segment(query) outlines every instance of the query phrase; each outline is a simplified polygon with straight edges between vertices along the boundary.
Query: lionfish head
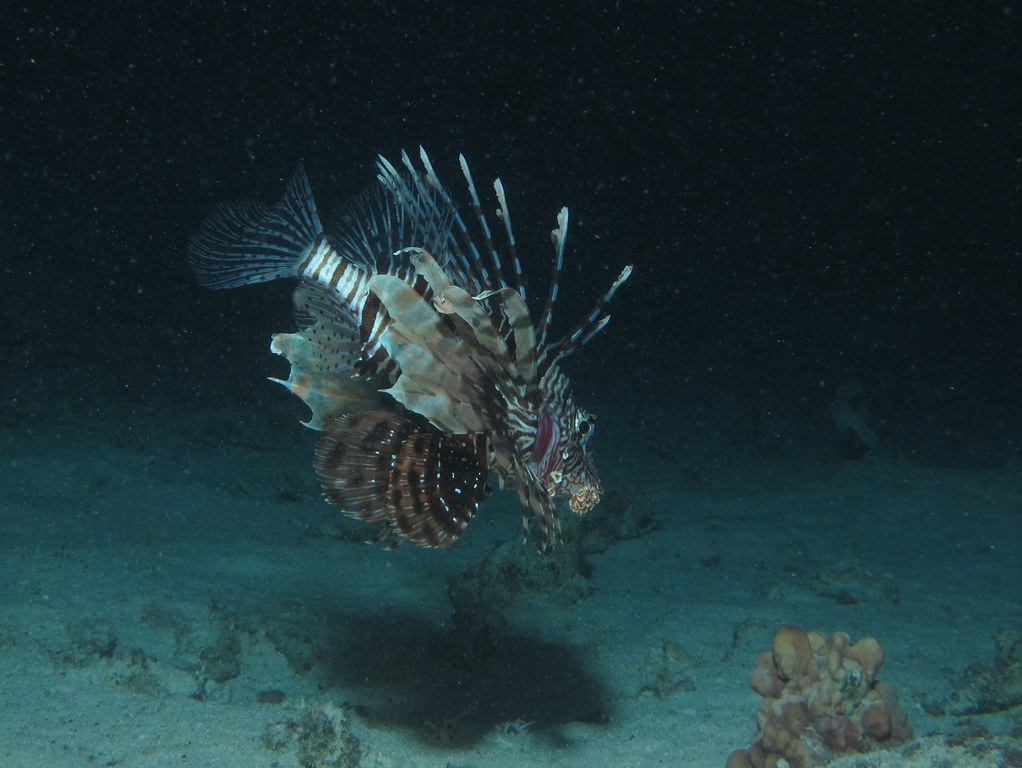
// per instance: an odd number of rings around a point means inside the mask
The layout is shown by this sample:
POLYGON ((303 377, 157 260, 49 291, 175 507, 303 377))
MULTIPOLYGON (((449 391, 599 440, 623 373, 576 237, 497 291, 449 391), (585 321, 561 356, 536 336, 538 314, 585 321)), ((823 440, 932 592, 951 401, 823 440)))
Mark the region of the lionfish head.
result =
POLYGON ((549 496, 567 498, 571 510, 580 515, 585 514, 598 503, 603 489, 588 450, 588 444, 594 432, 595 424, 593 415, 575 405, 568 388, 567 379, 554 366, 540 385, 541 402, 536 419, 535 434, 527 464, 544 487, 549 496))

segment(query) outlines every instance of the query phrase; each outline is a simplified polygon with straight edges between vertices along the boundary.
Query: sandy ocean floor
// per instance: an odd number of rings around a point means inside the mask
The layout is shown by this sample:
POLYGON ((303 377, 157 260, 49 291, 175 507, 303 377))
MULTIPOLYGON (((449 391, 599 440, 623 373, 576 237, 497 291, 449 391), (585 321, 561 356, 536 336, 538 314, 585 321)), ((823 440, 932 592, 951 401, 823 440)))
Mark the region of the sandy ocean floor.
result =
POLYGON ((808 470, 796 461, 705 463, 654 454, 642 434, 608 425, 600 461, 608 498, 581 526, 568 525, 569 544, 545 559, 521 547, 517 503, 507 491, 491 497, 461 543, 447 552, 363 544, 372 528, 343 518, 320 500, 309 463, 314 437, 285 415, 267 422, 211 410, 187 421, 156 412, 121 423, 95 414, 0 431, 2 533, 0 635, 0 764, 7 768, 66 766, 296 766, 509 767, 674 766, 723 767, 730 752, 751 744, 759 698, 747 684, 757 657, 783 625, 878 638, 887 653, 880 677, 896 689, 919 741, 894 751, 849 758, 842 765, 1022 766, 1022 706, 984 714, 964 714, 996 673, 1021 679, 1018 667, 995 669, 995 632, 1022 629, 1022 475, 1016 466, 994 471, 935 470, 878 451, 854 460, 833 456, 808 470), (503 542, 511 542, 491 569, 479 565, 503 542))

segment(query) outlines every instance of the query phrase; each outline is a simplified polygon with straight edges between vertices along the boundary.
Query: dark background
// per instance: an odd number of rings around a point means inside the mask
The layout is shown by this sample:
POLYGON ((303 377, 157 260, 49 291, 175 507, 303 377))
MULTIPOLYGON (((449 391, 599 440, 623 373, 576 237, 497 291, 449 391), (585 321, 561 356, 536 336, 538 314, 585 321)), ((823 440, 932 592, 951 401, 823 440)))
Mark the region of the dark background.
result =
POLYGON ((615 301, 612 326, 569 366, 582 396, 613 404, 635 429, 658 433, 658 413, 693 414, 757 433, 820 418, 840 379, 855 375, 869 391, 884 439, 949 450, 930 460, 1000 462, 1018 454, 1022 321, 1019 310, 1022 159, 1022 11, 1015 2, 644 2, 604 4, 475 3, 454 1, 439 6, 372 2, 285 4, 196 3, 5 6, 0 22, 0 253, 6 424, 34 426, 45 416, 79 410, 123 420, 154 404, 186 415, 205 405, 242 403, 253 412, 284 402, 262 377, 283 372, 266 350, 269 333, 292 328, 287 287, 277 284, 218 294, 199 289, 186 267, 186 239, 216 202, 243 196, 274 199, 297 161, 306 163, 321 209, 329 210, 373 181, 375 156, 425 145, 441 175, 457 188, 457 152, 466 153, 480 185, 499 174, 505 181, 534 296, 542 292, 556 210, 567 203, 573 214, 560 318, 565 325, 587 310, 625 262, 636 264, 635 276, 615 301))

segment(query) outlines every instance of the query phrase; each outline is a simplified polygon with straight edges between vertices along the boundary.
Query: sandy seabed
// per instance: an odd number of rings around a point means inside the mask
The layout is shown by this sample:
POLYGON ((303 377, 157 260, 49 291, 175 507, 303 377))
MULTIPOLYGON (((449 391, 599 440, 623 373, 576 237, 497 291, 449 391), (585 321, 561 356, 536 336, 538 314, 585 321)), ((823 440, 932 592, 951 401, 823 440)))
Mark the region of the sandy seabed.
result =
POLYGON ((512 492, 493 494, 458 546, 444 552, 363 544, 371 528, 343 518, 320 500, 309 463, 313 436, 299 428, 271 437, 226 413, 209 412, 201 421, 154 417, 130 429, 90 417, 0 431, 2 538, 0 632, 0 765, 11 768, 66 766, 396 766, 486 768, 549 766, 724 766, 729 752, 751 744, 759 698, 747 685, 756 658, 783 625, 878 638, 887 654, 880 677, 896 688, 918 740, 895 750, 842 758, 837 764, 880 766, 1022 766, 1022 708, 968 715, 995 663, 995 632, 1022 629, 1022 475, 1012 466, 996 471, 933 469, 880 452, 805 468, 796 462, 734 462, 723 469, 655 456, 628 430, 609 440, 600 465, 609 498, 569 536, 591 525, 608 533, 578 561, 557 560, 557 588, 505 581, 505 603, 476 606, 489 620, 468 630, 452 617, 451 590, 469 583, 498 543, 520 539, 518 504, 512 492), (611 513, 636 517, 634 526, 607 523, 611 513))

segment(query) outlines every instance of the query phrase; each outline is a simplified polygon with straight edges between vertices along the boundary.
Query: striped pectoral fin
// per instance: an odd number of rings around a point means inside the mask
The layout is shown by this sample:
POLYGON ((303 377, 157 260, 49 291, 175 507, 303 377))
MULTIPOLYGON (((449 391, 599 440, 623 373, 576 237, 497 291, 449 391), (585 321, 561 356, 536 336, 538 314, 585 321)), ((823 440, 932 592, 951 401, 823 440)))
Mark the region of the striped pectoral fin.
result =
POLYGON ((387 530, 424 547, 447 547, 457 540, 487 493, 484 442, 472 437, 448 436, 420 426, 396 412, 373 411, 333 420, 318 444, 314 465, 327 499, 352 517, 385 523, 387 530))
POLYGON ((410 431, 409 426, 387 412, 371 411, 334 419, 326 425, 324 436, 318 441, 314 461, 314 467, 327 501, 340 507, 350 516, 369 521, 387 521, 386 493, 393 461, 398 447, 410 431))
POLYGON ((459 438, 431 432, 410 435, 403 443, 396 460, 389 491, 389 510, 395 531, 420 546, 439 547, 450 546, 459 538, 486 494, 486 468, 482 457, 474 449, 470 437, 459 438))

